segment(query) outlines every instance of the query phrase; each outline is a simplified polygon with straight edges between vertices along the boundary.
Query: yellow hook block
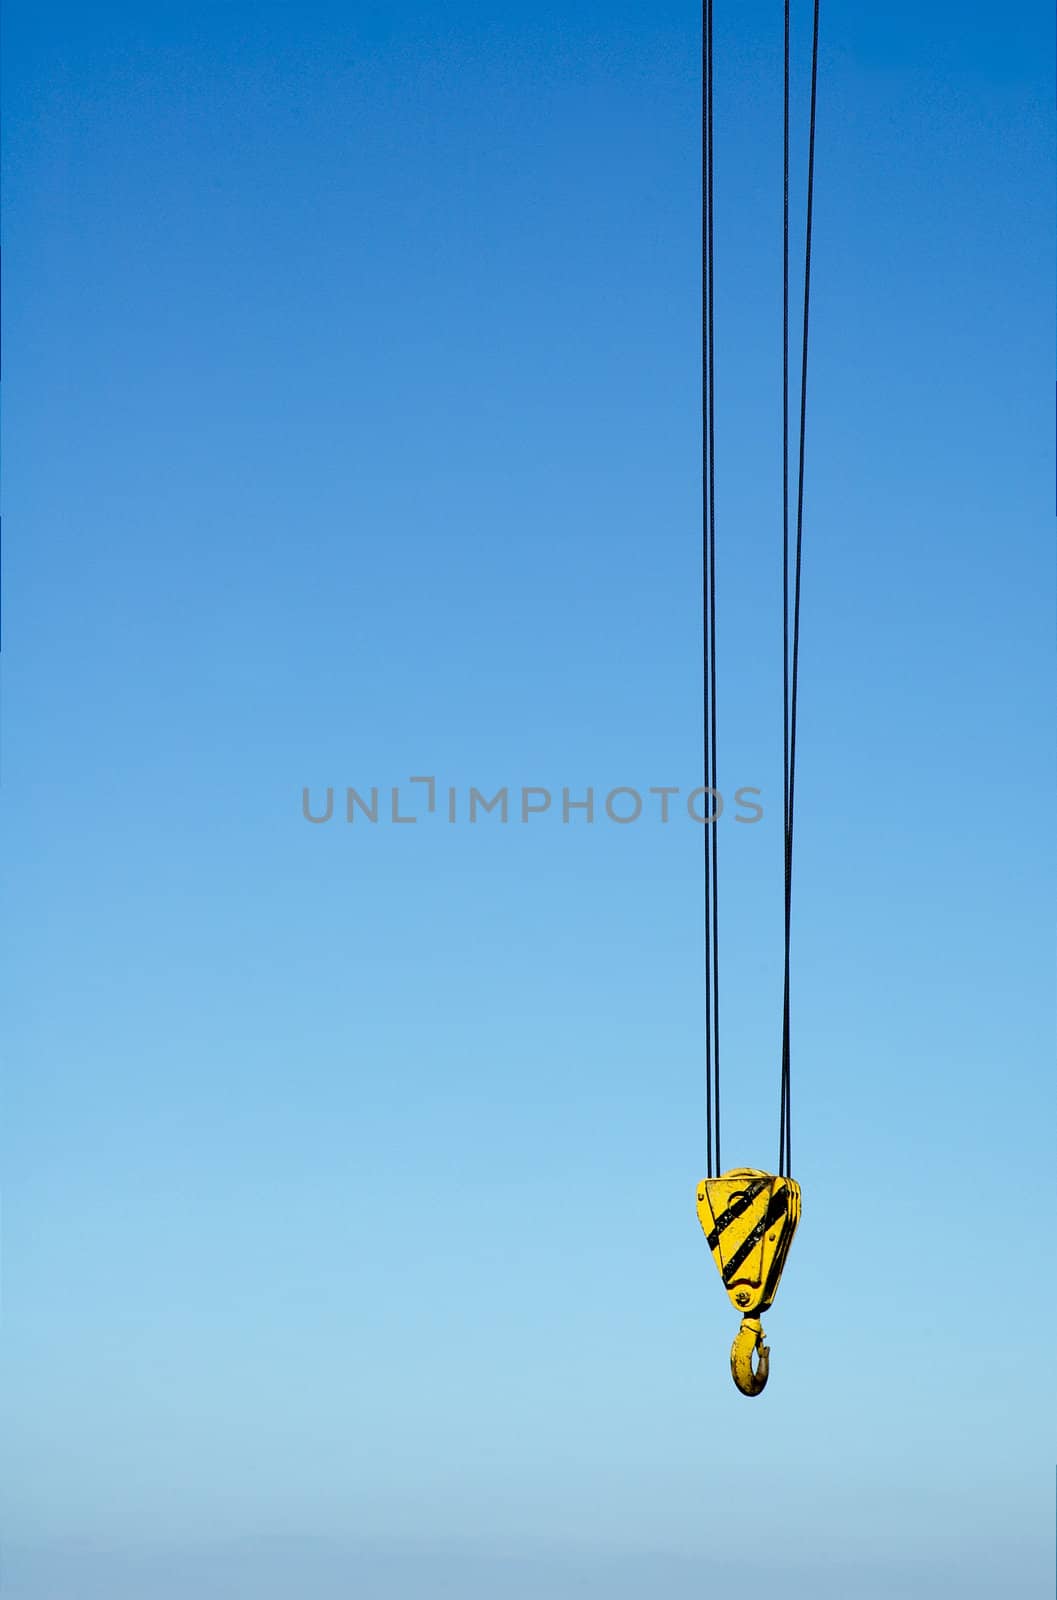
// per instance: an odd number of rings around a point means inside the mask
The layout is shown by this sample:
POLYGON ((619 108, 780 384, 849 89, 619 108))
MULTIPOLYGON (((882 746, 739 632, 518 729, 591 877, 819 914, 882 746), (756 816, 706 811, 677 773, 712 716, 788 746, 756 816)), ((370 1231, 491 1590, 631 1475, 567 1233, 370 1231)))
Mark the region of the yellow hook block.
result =
POLYGON ((771 1175, 756 1169, 733 1169, 714 1179, 707 1179, 698 1185, 696 1212, 733 1307, 742 1314, 742 1323, 731 1350, 731 1371, 738 1389, 747 1395, 759 1395, 767 1381, 770 1359, 759 1317, 772 1305, 801 1212, 800 1186, 788 1177, 771 1175), (758 1359, 755 1371, 751 1363, 754 1353, 758 1359))

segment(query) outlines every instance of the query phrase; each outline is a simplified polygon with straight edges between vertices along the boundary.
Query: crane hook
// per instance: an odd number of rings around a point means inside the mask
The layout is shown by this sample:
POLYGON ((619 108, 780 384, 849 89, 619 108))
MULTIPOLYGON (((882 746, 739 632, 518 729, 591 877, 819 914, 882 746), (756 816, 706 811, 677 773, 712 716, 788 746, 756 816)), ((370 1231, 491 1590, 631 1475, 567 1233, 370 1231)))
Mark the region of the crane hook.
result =
POLYGON ((741 1327, 731 1349, 731 1372, 738 1390, 749 1397, 762 1393, 768 1379, 769 1355, 759 1317, 771 1308, 801 1211, 800 1185, 786 1175, 771 1175, 757 1169, 737 1168, 698 1184, 697 1215, 731 1303, 741 1316, 741 1327))
POLYGON ((769 1370, 769 1348, 764 1342, 764 1330, 758 1317, 745 1316, 731 1347, 731 1370, 733 1379, 739 1391, 748 1396, 755 1396, 761 1393, 767 1382, 769 1370), (752 1360, 754 1351, 757 1357, 757 1365, 754 1371, 752 1360))

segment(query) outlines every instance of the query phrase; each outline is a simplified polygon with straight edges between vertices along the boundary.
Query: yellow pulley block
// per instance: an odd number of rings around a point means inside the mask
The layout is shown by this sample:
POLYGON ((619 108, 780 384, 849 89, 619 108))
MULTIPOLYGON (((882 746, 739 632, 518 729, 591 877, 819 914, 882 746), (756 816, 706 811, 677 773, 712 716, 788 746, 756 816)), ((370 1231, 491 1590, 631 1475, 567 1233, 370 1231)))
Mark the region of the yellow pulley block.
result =
POLYGON ((700 1182, 697 1191, 697 1214, 732 1305, 742 1313, 742 1324, 731 1349, 731 1369, 735 1384, 746 1396, 760 1394, 767 1381, 770 1358, 759 1316, 773 1304, 790 1245, 800 1217, 801 1197, 799 1185, 788 1177, 771 1175, 757 1169, 739 1168, 700 1182), (752 1361, 754 1352, 758 1360, 754 1371, 752 1361))

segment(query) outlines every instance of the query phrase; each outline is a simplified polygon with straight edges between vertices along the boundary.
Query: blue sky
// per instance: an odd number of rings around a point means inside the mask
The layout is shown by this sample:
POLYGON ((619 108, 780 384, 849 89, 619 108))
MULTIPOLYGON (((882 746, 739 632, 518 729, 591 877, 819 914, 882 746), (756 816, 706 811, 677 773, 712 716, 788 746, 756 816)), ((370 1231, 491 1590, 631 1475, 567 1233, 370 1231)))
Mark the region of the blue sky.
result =
MULTIPOLYGON (((700 830, 686 818, 448 822, 406 784, 593 790, 696 785, 700 768, 698 389, 698 16, 674 5, 46 5, 6 7, 6 512, 4 668, 6 1579, 13 1600, 181 1600, 188 1594, 639 1598, 780 1581, 791 1600, 1048 1595, 1053 1575, 1052 1031, 1053 23, 1047 7, 825 5, 820 83, 795 899, 793 1157, 805 1213, 768 1326, 773 1378, 758 1403, 736 1395, 726 1365, 735 1323, 693 1214, 704 1159, 700 830), (420 821, 308 825, 302 787, 401 788, 420 821)), ((780 14, 777 6, 716 8, 720 788, 759 787, 763 822, 720 821, 725 1165, 776 1160, 780 973, 780 14)), ((802 129, 810 15, 796 6, 796 115, 802 129)))

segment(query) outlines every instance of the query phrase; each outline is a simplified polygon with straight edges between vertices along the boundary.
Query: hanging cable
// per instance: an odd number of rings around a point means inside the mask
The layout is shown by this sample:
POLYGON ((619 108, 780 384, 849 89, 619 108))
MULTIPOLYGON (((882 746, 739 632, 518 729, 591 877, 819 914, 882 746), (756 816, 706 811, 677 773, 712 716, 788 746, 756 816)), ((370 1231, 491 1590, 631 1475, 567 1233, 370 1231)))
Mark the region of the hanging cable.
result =
POLYGON ((791 899, 788 796, 789 792, 789 387, 789 199, 790 177, 790 0, 785 0, 784 64, 783 191, 783 432, 782 459, 783 481, 783 864, 784 886, 784 975, 778 1172, 788 1174, 787 1151, 789 1125, 789 962, 791 899))
MULTIPOLYGON (((706 806, 710 806, 716 783, 716 623, 715 568, 714 298, 713 153, 713 0, 703 0, 702 19, 702 579, 704 661, 703 686, 704 781, 706 806)), ((707 1171, 710 1177, 720 1172, 718 865, 718 845, 715 821, 705 824, 705 971, 707 1171)))
MULTIPOLYGON (((805 461, 811 258, 820 0, 814 0, 807 189, 796 515, 791 598, 790 564, 790 0, 784 4, 783 163, 783 374, 782 378, 783 716, 783 812, 784 938, 780 1107, 779 1174, 791 1172, 791 1119, 790 976, 792 884, 805 461)), ((715 485, 715 368, 713 0, 702 0, 702 547, 704 787, 710 799, 718 792, 716 634, 715 485)), ((706 824, 704 872, 705 908, 705 1025, 707 1170, 709 1178, 721 1173, 718 864, 718 833, 715 820, 706 824)))
MULTIPOLYGON (((708 204, 708 262, 709 296, 708 304, 709 388, 708 466, 709 492, 710 703, 711 747, 711 784, 718 796, 716 570, 715 505, 715 331, 714 208, 713 170, 714 132, 713 64, 713 0, 707 0, 709 44, 708 73, 708 153, 707 176, 708 204)), ((718 833, 715 819, 706 835, 711 845, 712 904, 713 1018, 714 1115, 715 1159, 717 1175, 722 1169, 720 1155, 720 1025, 718 885, 718 833)), ((716 801, 714 815, 718 820, 718 797, 716 801)))
POLYGON ((783 578, 784 714, 783 719, 784 837, 784 966, 779 1173, 789 1175, 791 1168, 790 1085, 790 960, 793 846, 802 551, 812 223, 820 0, 814 2, 807 192, 797 500, 792 636, 791 654, 789 642, 789 242, 789 135, 790 3, 785 3, 784 113, 783 392, 783 578))

